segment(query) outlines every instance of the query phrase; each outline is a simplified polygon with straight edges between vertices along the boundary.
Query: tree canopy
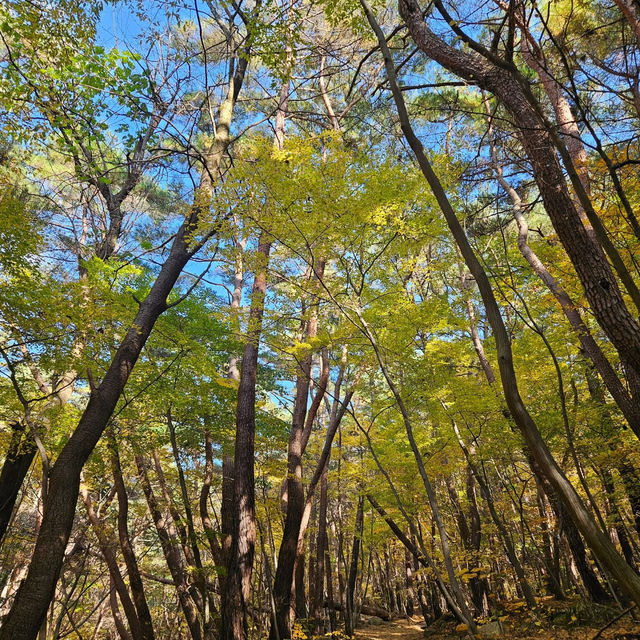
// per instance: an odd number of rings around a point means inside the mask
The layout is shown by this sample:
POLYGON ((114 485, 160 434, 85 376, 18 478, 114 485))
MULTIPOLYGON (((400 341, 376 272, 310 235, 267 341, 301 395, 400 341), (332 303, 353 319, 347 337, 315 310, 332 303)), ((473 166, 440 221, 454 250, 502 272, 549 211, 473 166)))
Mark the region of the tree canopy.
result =
POLYGON ((635 638, 640 602, 640 155, 640 7, 635 0, 472 1, 260 0, 5 0, 0 15, 0 640, 116 639, 123 640, 226 640, 421 637, 420 624, 432 637, 635 638))

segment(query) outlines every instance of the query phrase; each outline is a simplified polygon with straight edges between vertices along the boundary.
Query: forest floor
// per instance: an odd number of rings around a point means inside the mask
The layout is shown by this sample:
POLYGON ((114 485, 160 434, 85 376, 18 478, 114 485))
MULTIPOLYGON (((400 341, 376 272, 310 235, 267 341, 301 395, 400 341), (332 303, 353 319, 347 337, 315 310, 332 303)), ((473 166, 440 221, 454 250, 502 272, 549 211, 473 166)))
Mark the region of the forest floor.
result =
MULTIPOLYGON (((579 620, 572 620, 573 613, 565 620, 551 621, 540 615, 534 616, 519 612, 502 617, 503 633, 498 636, 489 635, 484 637, 512 640, 592 640, 596 637, 600 640, 640 640, 640 623, 633 620, 628 614, 597 635, 606 624, 581 624, 579 620)), ((418 618, 413 619, 398 619, 388 622, 377 619, 372 619, 357 630, 355 636, 356 640, 462 640, 469 637, 453 619, 441 619, 425 630, 418 618)))
POLYGON ((355 636, 356 640, 381 640, 385 639, 394 640, 424 640, 426 636, 419 623, 409 620, 400 619, 389 622, 384 622, 374 625, 369 624, 357 630, 355 636))

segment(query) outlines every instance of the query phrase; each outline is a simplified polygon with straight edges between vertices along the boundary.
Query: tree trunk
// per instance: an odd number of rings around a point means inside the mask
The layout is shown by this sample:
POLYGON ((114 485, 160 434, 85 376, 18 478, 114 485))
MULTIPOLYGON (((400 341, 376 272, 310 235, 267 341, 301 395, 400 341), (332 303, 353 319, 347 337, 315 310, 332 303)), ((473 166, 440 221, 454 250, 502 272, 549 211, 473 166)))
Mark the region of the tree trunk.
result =
MULTIPOLYGON (((325 558, 324 565, 325 563, 325 574, 327 594, 327 598, 330 602, 334 601, 333 576, 329 543, 328 535, 328 531, 325 531, 325 535, 323 543, 325 558)), ((329 611, 329 620, 330 632, 337 631, 338 627, 335 611, 332 607, 329 611)))
POLYGON ((142 629, 143 637, 147 640, 154 640, 154 630, 141 576, 134 550, 130 538, 128 528, 128 497, 122 473, 116 440, 112 430, 108 434, 111 453, 111 465, 118 502, 118 531, 120 546, 127 569, 132 596, 142 629))
POLYGON ((17 594, 10 612, 0 632, 0 640, 33 640, 37 634, 53 596, 73 522, 78 494, 81 470, 107 426, 130 374, 157 319, 167 308, 167 298, 186 263, 200 247, 200 243, 189 247, 189 238, 197 224, 199 208, 195 207, 176 235, 170 253, 148 295, 141 303, 136 317, 116 353, 100 385, 93 390, 77 427, 63 448, 50 474, 49 489, 42 522, 32 557, 29 571, 17 594))
POLYGON ((364 496, 360 495, 358 501, 353 542, 347 586, 346 599, 345 624, 345 635, 352 636, 354 632, 356 620, 355 598, 358 564, 362 542, 363 520, 364 512, 363 508, 364 500, 364 496))
POLYGON ((194 600, 194 591, 189 583, 189 574, 184 559, 177 533, 170 520, 164 517, 163 513, 154 493, 147 474, 147 463, 142 456, 136 454, 135 459, 141 485, 158 534, 165 559, 174 583, 180 605, 193 640, 202 640, 203 636, 202 626, 198 604, 194 600))
POLYGON ((7 530, 21 487, 28 472, 36 452, 36 446, 27 430, 25 422, 11 422, 9 426, 12 431, 10 443, 0 475, 0 544, 7 530))
MULTIPOLYGON (((417 46, 428 56, 456 75, 492 93, 500 99, 518 127, 523 145, 533 169, 534 176, 546 210, 557 233, 575 268, 596 319, 617 350, 625 364, 640 376, 640 327, 624 303, 619 287, 604 253, 591 228, 586 228, 571 198, 562 169, 554 152, 559 140, 554 140, 526 81, 513 67, 498 66, 496 62, 480 55, 463 52, 450 46, 433 34, 424 20, 423 13, 416 0, 399 0, 400 11, 417 46)), ((593 209, 575 171, 571 182, 586 212, 593 209)), ((435 4, 442 13, 446 12, 439 1, 435 4)))
POLYGON ((81 490, 81 497, 86 509, 89 520, 98 541, 99 547, 109 571, 111 583, 119 598, 125 613, 131 634, 132 640, 141 640, 145 638, 135 607, 118 566, 114 545, 105 522, 101 520, 95 512, 91 498, 87 490, 81 490))
POLYGON ((528 244, 529 226, 522 212, 522 202, 518 192, 505 180, 502 168, 498 162, 492 135, 492 129, 489 125, 489 139, 493 169, 500 184, 512 202, 514 215, 518 230, 518 249, 532 269, 553 295, 562 309, 572 329, 576 334, 585 353, 590 358, 603 381, 636 436, 640 438, 640 404, 637 398, 630 395, 620 380, 615 370, 594 338, 582 318, 578 309, 567 292, 553 276, 528 244))
POLYGON ((610 513, 618 540, 623 554, 628 564, 636 569, 633 552, 616 498, 614 481, 611 471, 607 468, 601 468, 600 474, 605 492, 608 501, 610 513))
MULTIPOLYGON (((277 630, 272 626, 269 636, 270 640, 289 638, 291 634, 291 597, 295 566, 298 553, 301 527, 305 513, 305 498, 302 477, 302 458, 311 430, 311 426, 324 395, 327 379, 318 390, 307 417, 307 405, 311 378, 312 354, 310 350, 299 362, 299 372, 297 378, 291 430, 288 445, 287 480, 287 506, 283 534, 278 556, 278 562, 274 582, 273 591, 276 608, 276 620, 277 630)), ((317 334, 317 312, 314 304, 306 324, 306 341, 310 342, 317 334)), ((324 261, 318 259, 313 276, 314 281, 322 279, 324 271, 324 261)))
POLYGON ((407 617, 413 617, 415 610, 415 594, 413 574, 413 566, 411 554, 409 552, 405 547, 405 587, 407 599, 406 611, 407 617))
POLYGON ((225 589, 222 595, 222 640, 244 640, 246 636, 245 628, 256 537, 255 512, 254 450, 255 442, 255 410, 258 346, 261 333, 267 282, 267 269, 271 245, 267 232, 263 231, 259 239, 258 254, 260 260, 254 279, 246 342, 244 347, 236 412, 236 427, 233 488, 233 523, 232 542, 228 560, 225 589))

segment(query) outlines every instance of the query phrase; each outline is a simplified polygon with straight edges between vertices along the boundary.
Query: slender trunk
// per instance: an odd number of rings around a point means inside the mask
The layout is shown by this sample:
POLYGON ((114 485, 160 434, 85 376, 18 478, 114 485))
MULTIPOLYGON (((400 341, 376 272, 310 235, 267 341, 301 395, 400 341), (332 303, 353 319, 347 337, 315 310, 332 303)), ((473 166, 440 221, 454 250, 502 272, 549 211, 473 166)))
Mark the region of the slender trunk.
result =
POLYGON ((411 555, 405 547, 405 587, 407 600, 406 609, 406 613, 408 617, 413 617, 415 610, 415 594, 413 574, 413 564, 411 555))
MULTIPOLYGON (((302 478, 302 458, 309 436, 312 424, 323 398, 328 378, 328 372, 318 389, 307 417, 307 406, 311 377, 312 355, 310 350, 299 362, 299 372, 297 378, 291 430, 288 445, 287 482, 287 508, 282 539, 279 551, 273 590, 276 607, 276 618, 277 632, 280 638, 289 638, 291 633, 291 596, 301 527, 305 513, 305 499, 302 478)), ((311 343, 317 332, 317 311, 315 303, 312 307, 306 327, 306 341, 311 343)), ((318 259, 311 282, 322 279, 324 272, 324 261, 318 259)), ((275 640, 276 630, 272 627, 270 633, 270 640, 275 640)))
POLYGON ((534 475, 536 486, 536 497, 541 524, 542 541, 544 560, 547 573, 547 586, 550 593, 559 600, 563 600, 565 596, 562 589, 560 573, 559 556, 557 552, 557 537, 554 533, 552 544, 552 537, 549 531, 548 517, 545 502, 545 494, 542 488, 540 480, 534 475))
MULTIPOLYGON (((208 510, 208 504, 213 476, 213 444, 210 429, 205 430, 205 475, 201 489, 199 499, 199 509, 200 517, 215 564, 221 573, 226 570, 226 558, 219 540, 208 510)), ((224 576, 219 574, 220 592, 224 592, 224 576)), ((225 506, 225 497, 223 488, 223 495, 222 499, 223 505, 222 509, 224 512, 225 506)), ((226 540, 226 533, 223 528, 222 532, 226 540)), ((223 476, 223 487, 225 481, 223 476)))
MULTIPOLYGON (((232 544, 234 509, 234 496, 233 444, 230 439, 223 442, 222 450, 222 500, 220 512, 222 545, 219 545, 217 537, 208 514, 207 500, 209 495, 211 482, 213 475, 213 466, 211 437, 209 433, 209 439, 205 441, 206 471, 205 481, 201 490, 200 507, 201 518, 205 526, 211 547, 217 549, 214 557, 218 557, 218 566, 221 570, 219 577, 221 593, 225 593, 226 569, 232 544)), ((239 334, 239 312, 242 299, 244 271, 243 255, 246 245, 246 238, 241 238, 241 232, 239 226, 235 240, 235 255, 233 277, 233 290, 231 300, 231 321, 235 332, 239 334)), ((228 378, 239 383, 240 379, 237 354, 233 353, 229 356, 228 367, 228 378)))
POLYGON ((462 439, 456 423, 452 419, 452 424, 462 451, 473 474, 480 488, 481 494, 486 503, 492 520, 497 528, 499 537, 501 541, 508 559, 513 569, 526 602, 530 608, 536 608, 536 603, 534 593, 526 577, 524 569, 516 552, 511 536, 507 530, 503 520, 496 509, 489 485, 482 472, 473 461, 468 448, 462 439))
POLYGON ((389 527, 398 539, 410 552, 422 566, 431 570, 435 575, 435 584, 442 594, 447 604, 458 618, 462 617, 455 601, 449 592, 433 560, 427 553, 422 543, 418 546, 412 542, 394 521, 379 504, 370 493, 365 496, 372 506, 387 523, 389 527))
MULTIPOLYGON (((328 535, 328 531, 325 531, 325 536, 323 541, 323 545, 325 557, 324 561, 325 567, 325 574, 327 594, 327 598, 329 602, 334 602, 333 576, 331 558, 328 535)), ((332 607, 329 611, 329 620, 330 632, 337 631, 338 625, 335 611, 332 607)))
POLYGON ((132 640, 141 640, 145 637, 134 605, 119 568, 115 552, 115 546, 105 522, 101 520, 95 511, 92 501, 87 490, 82 488, 80 494, 86 509, 88 517, 97 539, 99 547, 108 569, 112 585, 120 600, 130 629, 132 640))
POLYGON ((607 496, 609 506, 610 514, 623 555, 629 565, 637 569, 635 563, 633 552, 619 507, 615 493, 615 487, 612 472, 608 469, 603 467, 600 472, 604 489, 607 496))
POLYGON ((112 430, 108 434, 111 453, 111 465, 118 502, 118 533, 120 546, 127 569, 132 596, 142 630, 143 637, 147 640, 154 640, 154 631, 151 617, 140 572, 128 529, 128 511, 129 505, 127 492, 122 473, 116 440, 112 430))
POLYGON ((113 579, 111 577, 110 582, 109 600, 112 616, 116 630, 121 640, 132 640, 132 637, 128 631, 120 616, 116 593, 116 589, 113 583, 113 579))
MULTIPOLYGON (((202 570, 202 564, 194 523, 190 497, 189 498, 184 471, 182 467, 176 436, 174 423, 172 418, 171 409, 168 409, 167 416, 172 451, 178 474, 178 478, 183 506, 185 514, 188 541, 196 568, 202 570)), ((203 591, 203 599, 207 596, 203 591)))
POLYGON ((328 497, 327 493, 328 487, 328 471, 325 467, 323 471, 320 482, 320 492, 318 506, 318 523, 316 543, 316 561, 315 566, 316 572, 313 596, 310 603, 311 617, 318 621, 316 631, 320 634, 324 632, 324 626, 321 622, 322 614, 322 604, 324 600, 325 551, 325 544, 324 544, 327 528, 327 507, 328 497))
POLYGON ((222 639, 227 640, 244 640, 246 636, 246 618, 250 592, 250 586, 256 540, 254 458, 255 436, 255 409, 258 348, 261 333, 267 282, 267 269, 271 245, 267 232, 262 231, 257 252, 260 262, 256 269, 252 292, 248 327, 241 368, 236 414, 236 427, 233 488, 233 525, 232 542, 228 559, 225 590, 222 595, 222 639))
POLYGON ((358 501, 356 516, 355 529, 347 584, 345 622, 345 632, 347 636, 351 636, 354 632, 356 619, 355 598, 357 575, 359 557, 362 543, 363 521, 364 512, 363 508, 364 502, 364 496, 360 495, 358 501))
POLYGON ((438 531, 441 548, 451 591, 453 595, 462 620, 473 633, 476 626, 472 615, 467 605, 454 569, 450 551, 449 539, 440 510, 435 490, 428 475, 418 446, 414 436, 412 421, 403 399, 395 383, 391 378, 387 367, 383 359, 375 337, 369 328, 361 313, 357 312, 361 324, 363 328, 363 332, 370 342, 383 375, 388 386, 392 393, 403 420, 407 436, 431 509, 433 519, 438 531))
POLYGON ((148 477, 147 468, 147 463, 142 456, 136 455, 135 460, 141 485, 158 534, 165 559, 174 583, 180 605, 186 620, 191 637, 195 640, 202 640, 203 632, 198 607, 193 597, 193 590, 189 582, 189 575, 184 559, 182 550, 175 529, 170 521, 163 514, 148 477))

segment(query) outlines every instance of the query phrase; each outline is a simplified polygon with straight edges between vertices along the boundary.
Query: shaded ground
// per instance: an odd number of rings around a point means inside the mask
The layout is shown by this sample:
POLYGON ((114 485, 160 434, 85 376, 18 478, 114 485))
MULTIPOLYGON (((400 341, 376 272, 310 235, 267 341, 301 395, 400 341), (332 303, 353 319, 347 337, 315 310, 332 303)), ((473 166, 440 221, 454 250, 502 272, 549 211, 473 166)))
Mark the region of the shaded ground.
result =
MULTIPOLYGON (((456 623, 452 621, 440 621, 424 632, 417 618, 413 621, 401 619, 388 622, 376 621, 367 623, 356 631, 355 640, 461 640, 467 637, 463 631, 456 630, 456 623)), ((577 625, 566 628, 546 625, 539 627, 528 619, 514 616, 504 622, 505 632, 501 637, 506 640, 592 640, 602 627, 577 625)), ((640 640, 640 624, 628 617, 616 623, 601 634, 598 640, 640 640)))
POLYGON ((391 622, 385 622, 375 625, 368 625, 357 630, 355 635, 356 639, 367 640, 424 640, 425 636, 423 631, 419 625, 410 621, 402 620, 398 620, 391 622))

